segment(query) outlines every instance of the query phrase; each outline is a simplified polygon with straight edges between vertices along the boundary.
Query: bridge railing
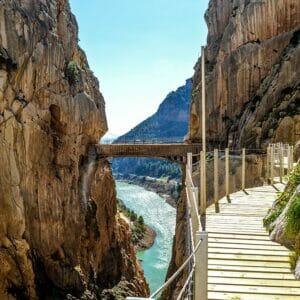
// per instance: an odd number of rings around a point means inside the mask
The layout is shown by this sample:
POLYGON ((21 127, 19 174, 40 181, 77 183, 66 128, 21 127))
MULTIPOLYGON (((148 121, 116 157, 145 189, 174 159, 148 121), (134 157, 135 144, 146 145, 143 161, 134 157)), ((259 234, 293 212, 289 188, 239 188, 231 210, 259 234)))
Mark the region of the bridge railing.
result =
POLYGON ((293 147, 286 144, 270 144, 266 151, 251 149, 242 149, 234 150, 227 148, 223 150, 214 149, 212 152, 208 152, 205 159, 202 152, 198 154, 188 153, 186 167, 186 178, 185 182, 186 186, 187 226, 186 238, 187 244, 187 258, 184 262, 170 278, 155 292, 148 298, 142 298, 128 297, 127 300, 150 299, 155 299, 180 276, 185 268, 188 268, 188 272, 182 288, 178 293, 177 300, 186 299, 203 300, 207 300, 208 288, 208 235, 206 231, 206 218, 207 198, 208 196, 208 204, 214 204, 216 212, 220 212, 219 201, 225 195, 230 203, 230 194, 236 191, 241 190, 246 191, 248 184, 247 176, 254 176, 250 170, 256 170, 257 182, 274 184, 277 182, 283 182, 284 176, 291 172, 293 165, 293 147), (211 169, 211 178, 207 178, 205 181, 201 178, 203 167, 211 169), (207 194, 202 194, 203 187, 204 183, 207 194))
POLYGON ((154 138, 119 138, 112 142, 115 144, 180 144, 184 143, 184 139, 181 135, 180 137, 174 137, 154 138))

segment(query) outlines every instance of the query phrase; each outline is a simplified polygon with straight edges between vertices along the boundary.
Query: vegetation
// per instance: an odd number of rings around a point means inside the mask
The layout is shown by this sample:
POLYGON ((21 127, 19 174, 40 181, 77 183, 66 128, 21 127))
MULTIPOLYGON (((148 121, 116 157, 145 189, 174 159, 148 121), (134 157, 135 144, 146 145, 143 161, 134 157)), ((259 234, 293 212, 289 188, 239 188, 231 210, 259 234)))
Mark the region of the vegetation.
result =
POLYGON ((289 234, 294 235, 299 233, 300 231, 300 195, 296 195, 298 196, 295 196, 287 212, 287 227, 286 229, 289 234))
POLYGON ((118 210, 126 216, 131 222, 130 227, 132 235, 132 240, 133 244, 137 244, 144 236, 146 229, 146 228, 143 217, 142 216, 138 216, 133 210, 128 209, 124 203, 121 199, 118 199, 117 206, 118 204, 118 210))
POLYGON ((182 174, 180 165, 166 161, 156 159, 144 158, 115 158, 112 162, 112 166, 114 173, 120 173, 126 175, 130 174, 134 174, 138 176, 148 176, 156 178, 160 178, 165 177, 168 179, 173 179, 178 180, 181 178, 182 174))
POLYGON ((76 62, 72 60, 68 63, 65 73, 68 80, 70 84, 74 84, 78 82, 79 74, 79 69, 76 62))
MULTIPOLYGON (((297 165, 289 176, 288 179, 288 184, 284 192, 280 193, 275 205, 269 212, 267 216, 264 220, 264 226, 268 229, 266 230, 272 231, 274 227, 273 223, 279 216, 283 211, 289 201, 293 195, 297 186, 300 184, 300 165, 297 165)), ((299 197, 296 197, 290 207, 288 211, 287 217, 289 225, 288 225, 287 229, 297 233, 300 229, 299 219, 300 213, 300 204, 299 197), (298 220, 296 219, 298 215, 298 220)))
POLYGON ((292 251, 289 256, 289 260, 291 268, 293 271, 296 267, 296 265, 299 257, 299 253, 295 252, 297 251, 292 251))

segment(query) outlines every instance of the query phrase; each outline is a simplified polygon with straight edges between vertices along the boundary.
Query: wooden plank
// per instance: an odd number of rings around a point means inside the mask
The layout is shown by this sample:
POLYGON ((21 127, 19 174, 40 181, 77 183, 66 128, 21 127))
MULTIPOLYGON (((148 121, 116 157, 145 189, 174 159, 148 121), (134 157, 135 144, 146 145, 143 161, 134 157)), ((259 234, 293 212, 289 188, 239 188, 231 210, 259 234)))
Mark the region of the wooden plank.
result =
POLYGON ((208 289, 209 291, 230 292, 236 292, 236 293, 240 292, 252 294, 272 294, 270 295, 276 294, 285 296, 286 295, 291 295, 300 296, 300 290, 299 288, 287 287, 272 287, 256 286, 236 285, 208 284, 208 289))
POLYGON ((275 275, 279 273, 280 274, 287 274, 291 275, 290 267, 289 264, 285 264, 285 267, 277 267, 257 265, 258 266, 240 265, 226 265, 218 264, 219 261, 215 261, 216 264, 213 264, 214 261, 210 261, 209 267, 208 265, 209 270, 222 271, 234 271, 249 272, 253 272, 270 273, 275 275))
MULTIPOLYGON (((218 270, 209 270, 208 272, 208 276, 213 277, 219 277, 223 278, 227 277, 231 278, 234 283, 234 280, 236 280, 232 278, 237 278, 268 279, 274 279, 291 280, 295 281, 295 276, 290 273, 276 273, 272 272, 272 270, 268 272, 263 272, 263 268, 260 268, 259 270, 251 272, 252 271, 244 271, 243 269, 239 270, 224 271, 218 270)), ((297 284, 300 284, 299 280, 297 284)))
POLYGON ((251 234, 253 235, 246 233, 244 234, 240 233, 236 234, 224 232, 210 232, 209 234, 209 238, 213 238, 211 237, 218 238, 222 238, 237 239, 256 240, 265 240, 270 241, 269 236, 267 235, 263 235, 251 234))
POLYGON ((273 245, 274 244, 265 245, 267 244, 250 244, 246 243, 249 241, 245 241, 245 244, 239 243, 231 243, 217 242, 219 243, 213 242, 209 242, 209 244, 208 245, 210 249, 217 248, 225 249, 224 248, 234 249, 261 250, 270 250, 276 252, 282 252, 286 255, 289 255, 290 251, 285 248, 284 247, 277 244, 273 245))
POLYGON ((269 240, 265 239, 261 240, 249 239, 241 239, 235 238, 237 239, 231 238, 217 238, 209 237, 209 242, 214 243, 221 243, 230 245, 230 244, 249 245, 254 245, 269 246, 273 246, 282 247, 283 249, 287 249, 269 240))
POLYGON ((233 299, 240 300, 299 300, 300 298, 299 296, 291 295, 285 295, 282 299, 282 295, 278 295, 272 294, 274 295, 268 294, 250 294, 236 293, 224 292, 226 293, 220 292, 208 292, 208 299, 211 300, 229 300, 233 299))
MULTIPOLYGON (((234 235, 246 235, 250 237, 250 236, 257 237, 268 237, 269 239, 269 235, 265 232, 259 232, 245 231, 234 229, 236 230, 231 230, 230 233, 234 235)), ((208 227, 207 231, 211 234, 212 233, 221 233, 226 234, 228 231, 228 229, 224 228, 218 229, 220 228, 212 228, 211 231, 208 227)))
POLYGON ((213 247, 215 248, 210 247, 209 250, 210 253, 221 254, 232 254, 251 255, 270 256, 277 256, 279 260, 279 256, 282 257, 286 257, 290 254, 289 253, 288 251, 280 251, 268 250, 262 249, 264 250, 254 249, 243 249, 225 248, 221 248, 213 247))
POLYGON ((235 278, 225 277, 220 277, 210 276, 208 280, 208 283, 213 284, 218 284, 241 285, 254 286, 261 287, 259 286, 266 287, 288 287, 299 288, 299 294, 300 292, 300 282, 296 280, 281 280, 262 278, 241 278, 233 277, 235 278))
POLYGON ((240 261, 248 261, 267 262, 289 262, 289 257, 285 257, 272 255, 258 255, 238 254, 218 253, 209 253, 208 256, 211 259, 233 260, 240 261))
POLYGON ((243 266, 250 267, 254 266, 261 267, 280 268, 286 268, 290 270, 290 266, 289 262, 268 261, 246 260, 234 260, 215 258, 209 258, 208 260, 208 264, 216 265, 220 265, 220 266, 224 265, 235 266, 243 266))

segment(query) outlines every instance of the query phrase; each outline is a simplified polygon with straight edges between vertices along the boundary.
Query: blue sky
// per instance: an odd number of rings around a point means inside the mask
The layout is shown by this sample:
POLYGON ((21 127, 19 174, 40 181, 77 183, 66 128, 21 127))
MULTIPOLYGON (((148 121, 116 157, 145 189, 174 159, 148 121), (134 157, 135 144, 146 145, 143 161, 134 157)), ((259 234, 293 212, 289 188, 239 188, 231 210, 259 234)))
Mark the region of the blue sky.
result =
POLYGON ((119 135, 124 133, 155 112, 162 101, 169 92, 184 84, 185 80, 193 75, 193 67, 197 60, 202 45, 206 43, 207 28, 203 17, 208 4, 208 0, 92 0, 88 1, 78 0, 70 0, 72 11, 76 16, 79 27, 80 46, 85 50, 91 68, 100 81, 100 89, 104 96, 106 103, 106 111, 108 120, 109 132, 119 135))

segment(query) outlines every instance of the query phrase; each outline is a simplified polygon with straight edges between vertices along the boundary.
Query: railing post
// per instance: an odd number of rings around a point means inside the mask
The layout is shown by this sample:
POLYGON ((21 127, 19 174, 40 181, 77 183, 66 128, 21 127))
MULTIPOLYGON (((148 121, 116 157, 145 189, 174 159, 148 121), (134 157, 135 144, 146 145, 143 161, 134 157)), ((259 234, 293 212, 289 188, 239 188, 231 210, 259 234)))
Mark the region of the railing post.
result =
POLYGON ((280 183, 284 182, 283 181, 284 173, 284 162, 283 149, 283 145, 280 145, 279 150, 279 156, 280 172, 280 183))
POLYGON ((268 145, 267 150, 266 166, 266 180, 268 184, 270 177, 270 145, 268 145))
POLYGON ((218 161, 219 157, 218 153, 218 149, 214 149, 214 197, 215 211, 218 212, 219 212, 219 207, 218 203, 219 199, 219 180, 218 165, 218 161))
POLYGON ((198 250, 195 254, 195 265, 194 288, 194 299, 197 300, 207 300, 208 292, 208 233, 204 231, 202 232, 197 232, 196 235, 196 245, 201 239, 201 243, 198 250))
POLYGON ((201 151, 200 156, 200 161, 201 165, 200 168, 200 175, 201 191, 200 193, 201 195, 200 212, 201 216, 205 215, 206 211, 206 183, 205 173, 204 171, 206 162, 204 154, 205 155, 203 151, 201 151))
POLYGON ((245 190, 245 177, 246 161, 246 151, 244 147, 242 150, 242 190, 245 190))
POLYGON ((229 199, 229 193, 230 195, 229 188, 229 148, 226 148, 225 151, 225 191, 227 199, 229 199))
POLYGON ((270 150, 270 181, 271 185, 274 185, 274 157, 275 159, 274 152, 274 145, 271 145, 270 150))

